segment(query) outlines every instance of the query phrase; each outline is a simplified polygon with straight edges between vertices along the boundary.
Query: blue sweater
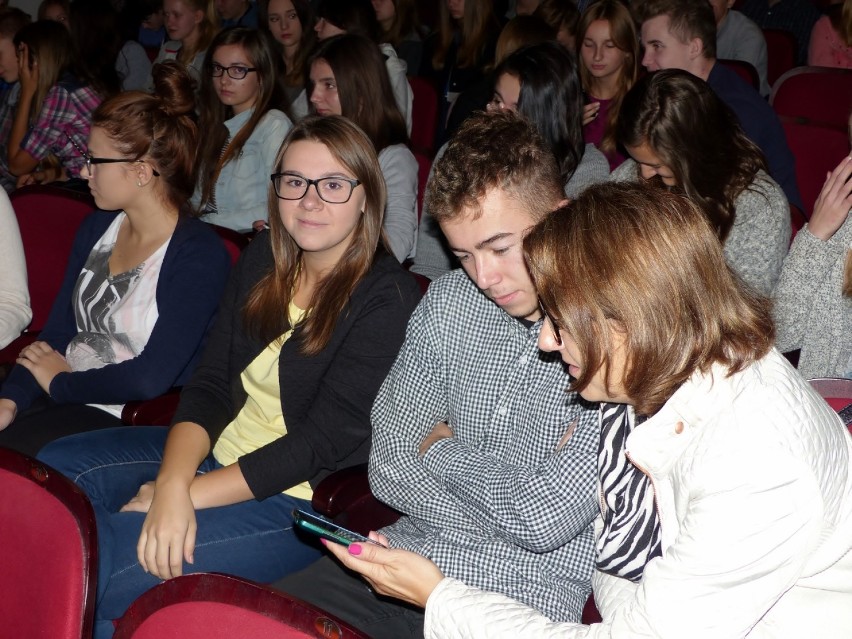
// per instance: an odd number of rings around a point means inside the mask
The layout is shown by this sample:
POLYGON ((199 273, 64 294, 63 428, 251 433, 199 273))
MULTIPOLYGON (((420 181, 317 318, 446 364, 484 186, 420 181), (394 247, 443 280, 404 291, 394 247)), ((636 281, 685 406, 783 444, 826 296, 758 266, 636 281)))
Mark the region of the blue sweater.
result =
POLYGON ((707 79, 708 84, 722 101, 734 112, 746 136, 761 149, 766 159, 771 177, 780 185, 790 203, 802 209, 803 207, 796 180, 795 159, 787 144, 786 137, 778 117, 768 103, 749 85, 734 72, 717 62, 713 66, 707 79))
MULTIPOLYGON (((58 374, 50 385, 50 396, 56 403, 92 403, 117 404, 156 397, 176 385, 181 385, 188 380, 199 358, 206 333, 213 320, 230 268, 230 260, 222 242, 212 229, 198 219, 180 218, 164 257, 156 291, 156 298, 159 316, 144 350, 135 358, 98 369, 58 374)), ((74 309, 73 293, 77 279, 93 247, 119 213, 96 211, 85 219, 77 233, 62 286, 39 338, 62 354, 77 331, 74 309)), ((43 392, 31 373, 22 366, 15 366, 0 390, 0 397, 14 401, 19 412, 29 407, 43 392)))

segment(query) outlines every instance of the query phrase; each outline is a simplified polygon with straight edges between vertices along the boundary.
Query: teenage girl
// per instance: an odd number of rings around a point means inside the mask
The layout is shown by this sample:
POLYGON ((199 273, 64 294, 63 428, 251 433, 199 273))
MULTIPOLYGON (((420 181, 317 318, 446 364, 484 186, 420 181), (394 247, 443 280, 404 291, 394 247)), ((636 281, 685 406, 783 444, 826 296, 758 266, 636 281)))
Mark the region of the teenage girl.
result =
POLYGON ((579 27, 578 54, 581 61, 580 74, 587 100, 584 111, 585 139, 599 148, 609 160, 610 168, 614 169, 624 161, 625 156, 616 143, 616 127, 622 100, 637 79, 639 43, 635 24, 628 8, 619 0, 600 0, 590 6, 581 17, 579 27))
POLYGON ((189 571, 221 571, 269 583, 320 558, 319 546, 305 542, 291 530, 293 508, 309 509, 313 489, 329 472, 368 461, 371 433, 369 409, 402 344, 408 319, 418 300, 420 287, 380 246, 385 189, 379 164, 370 140, 346 118, 307 118, 290 132, 275 161, 270 192, 270 231, 259 234, 243 253, 227 287, 199 369, 184 390, 171 428, 123 428, 65 438, 42 451, 42 459, 77 482, 92 500, 98 524, 99 566, 95 639, 112 636, 113 623, 140 594, 161 581, 189 571))
POLYGON ((266 23, 268 30, 281 47, 283 64, 283 81, 286 103, 291 104, 304 89, 307 59, 315 43, 314 12, 310 0, 269 0, 266 11, 266 23))
POLYGON ((247 231, 265 224, 268 211, 268 178, 277 152, 291 126, 288 116, 273 107, 281 102, 277 82, 280 56, 276 52, 273 39, 263 31, 241 27, 234 27, 221 32, 212 42, 205 60, 199 104, 201 130, 206 133, 200 143, 199 164, 199 182, 194 199, 205 221, 240 231, 247 231))
POLYGON ((359 126, 372 141, 377 152, 388 192, 384 223, 384 230, 393 253, 400 262, 410 256, 415 244, 417 225, 418 164, 408 147, 408 138, 404 121, 390 87, 383 57, 375 44, 363 36, 347 34, 330 38, 322 42, 310 60, 309 96, 313 112, 322 115, 343 115, 359 126))

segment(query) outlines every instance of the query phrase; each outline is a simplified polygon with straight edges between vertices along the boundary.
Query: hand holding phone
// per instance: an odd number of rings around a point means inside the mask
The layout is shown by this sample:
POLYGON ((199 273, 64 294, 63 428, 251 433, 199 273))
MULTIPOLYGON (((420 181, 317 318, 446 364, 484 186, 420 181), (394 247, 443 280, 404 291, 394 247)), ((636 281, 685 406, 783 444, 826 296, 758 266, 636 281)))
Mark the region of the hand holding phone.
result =
POLYGON ((343 545, 347 547, 353 543, 368 543, 381 546, 381 544, 355 532, 351 531, 328 520, 299 509, 294 509, 292 514, 295 525, 301 529, 309 533, 332 542, 343 545))

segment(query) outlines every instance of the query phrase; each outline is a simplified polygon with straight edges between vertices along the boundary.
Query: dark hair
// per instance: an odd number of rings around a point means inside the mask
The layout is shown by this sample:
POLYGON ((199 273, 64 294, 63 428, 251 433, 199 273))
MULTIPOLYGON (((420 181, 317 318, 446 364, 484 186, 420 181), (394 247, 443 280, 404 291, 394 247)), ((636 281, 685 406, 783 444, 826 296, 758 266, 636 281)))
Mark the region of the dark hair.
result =
MULTIPOLYGON (((577 50, 581 50, 586 32, 592 23, 599 20, 608 22, 610 29, 610 37, 615 47, 626 54, 624 65, 619 75, 618 88, 610 102, 600 147, 604 153, 611 154, 617 149, 616 128, 623 99, 638 77, 640 47, 636 26, 629 8, 620 0, 599 0, 588 6, 581 18, 578 29, 577 50)), ((580 75, 584 89, 589 93, 593 80, 591 73, 581 61, 579 65, 580 75)))
POLYGON ((71 6, 70 0, 42 0, 38 7, 37 14, 37 20, 47 20, 47 8, 53 6, 57 6, 61 8, 70 16, 71 6))
POLYGON ((664 15, 669 18, 669 31, 679 39, 683 44, 695 38, 701 39, 703 46, 702 55, 708 59, 714 59, 716 55, 716 24, 713 10, 708 0, 642 0, 635 9, 640 24, 653 18, 664 15))
POLYGON ((0 10, 0 37, 13 39, 19 30, 31 22, 30 16, 18 8, 7 7, 0 10))
POLYGON ((152 71, 155 90, 153 94, 135 91, 121 93, 101 104, 94 112, 92 125, 101 128, 124 154, 133 159, 146 159, 159 174, 164 197, 168 203, 182 210, 195 188, 195 170, 198 141, 198 128, 195 122, 193 82, 185 69, 179 63, 168 61, 155 66, 152 71))
POLYGON ((361 35, 377 43, 380 38, 381 28, 377 20, 375 12, 370 0, 323 0, 319 7, 318 18, 323 19, 349 34, 361 35))
MULTIPOLYGON (((346 33, 321 42, 309 61, 310 65, 319 60, 325 61, 333 71, 343 115, 357 124, 374 144, 377 153, 394 144, 408 144, 408 137, 405 121, 397 105, 390 83, 384 59, 377 45, 363 36, 346 33)), ((307 94, 309 99, 313 91, 313 83, 307 78, 307 94)))
POLYGON ((568 182, 582 159, 585 148, 582 124, 583 97, 575 55, 554 42, 549 42, 522 48, 509 56, 495 69, 495 79, 504 73, 518 78, 521 86, 517 111, 532 122, 558 162, 563 184, 568 182))
POLYGON ((76 49, 80 64, 91 79, 93 88, 105 98, 121 91, 121 81, 114 65, 124 42, 121 36, 118 15, 109 0, 75 0, 71 5, 69 18, 72 40, 76 49))
MULTIPOLYGON (((305 81, 305 73, 308 59, 316 41, 316 34, 313 27, 315 19, 314 10, 309 0, 290 0, 301 26, 301 36, 298 50, 291 69, 286 67, 286 62, 282 65, 283 79, 284 84, 288 86, 302 86, 305 81)), ((260 21, 261 29, 269 33, 269 4, 270 0, 266 0, 261 7, 262 13, 260 21)), ((283 62, 284 58, 283 45, 273 38, 275 48, 280 54, 283 62)))
POLYGON ((31 65, 38 59, 39 71, 37 88, 31 104, 30 119, 34 119, 40 111, 48 92, 67 73, 72 74, 77 81, 97 88, 92 78, 79 64, 75 49, 68 29, 57 21, 41 20, 23 26, 14 36, 13 41, 16 47, 26 43, 29 51, 29 64, 31 65))
POLYGON ((398 47, 404 38, 413 32, 417 33, 420 25, 418 16, 416 0, 392 0, 395 10, 394 20, 389 29, 383 31, 381 37, 381 41, 390 43, 393 47, 398 47))
POLYGON ((215 37, 207 51, 202 68, 199 127, 205 133, 199 152, 199 175, 201 191, 200 211, 204 208, 211 195, 217 179, 224 165, 238 156, 259 122, 267 113, 282 101, 279 82, 280 62, 272 37, 269 33, 256 29, 241 27, 232 27, 222 31, 215 37), (228 142, 229 133, 224 122, 234 116, 232 108, 221 103, 216 93, 212 74, 214 57, 218 49, 229 45, 238 45, 244 50, 250 66, 256 69, 255 73, 259 84, 258 92, 251 116, 232 139, 228 142))
POLYGON ((434 164, 432 174, 427 184, 424 206, 437 221, 452 220, 467 212, 472 213, 474 219, 481 215, 479 200, 493 189, 500 189, 522 204, 532 217, 539 219, 554 209, 565 195, 556 160, 530 121, 511 111, 505 110, 491 113, 478 112, 466 119, 447 145, 444 153, 434 164))
POLYGON ((571 0, 542 0, 533 14, 541 18, 551 26, 557 33, 564 28, 572 37, 576 38, 580 17, 580 13, 575 3, 571 0))
POLYGON ((733 225, 736 212, 735 199, 753 183, 758 171, 767 169, 761 150, 745 136, 736 117, 704 81, 683 70, 667 69, 644 76, 625 96, 618 125, 618 139, 625 147, 637 147, 646 142, 664 164, 671 169, 678 187, 703 210, 723 242, 733 225))
POLYGON ((525 46, 536 45, 556 39, 557 31, 542 19, 534 15, 520 15, 508 21, 501 31, 496 44, 494 64, 498 65, 511 54, 525 46))
POLYGON ((461 68, 474 68, 488 62, 488 60, 483 60, 489 41, 499 28, 493 12, 492 0, 465 0, 463 18, 458 22, 454 21, 448 9, 446 0, 441 0, 439 4, 439 23, 436 31, 437 45, 431 62, 434 69, 443 69, 447 56, 455 38, 458 38, 458 48, 456 56, 456 67, 461 68))
POLYGON ((621 385, 639 415, 653 415, 695 371, 708 372, 713 364, 723 365, 730 376, 764 356, 776 340, 770 302, 742 282, 726 263, 720 244, 702 212, 687 198, 640 183, 605 183, 590 186, 569 205, 550 214, 525 237, 524 249, 530 273, 544 308, 576 342, 584 368, 570 389, 582 392, 600 369, 605 371, 604 384, 610 389, 611 360, 615 349, 610 336, 614 330, 624 337, 626 368, 621 385))
MULTIPOLYGON (((303 140, 323 144, 336 160, 354 174, 365 194, 365 209, 358 222, 352 241, 337 263, 315 288, 302 325, 300 351, 308 356, 317 354, 328 344, 338 319, 344 313, 352 293, 371 268, 379 243, 383 242, 382 221, 386 200, 386 188, 376 154, 370 141, 359 128, 346 118, 335 116, 320 117, 312 116, 302 120, 290 131, 277 155, 273 170, 279 171, 284 157, 292 144, 303 140)), ((285 229, 278 210, 278 199, 270 183, 269 198, 270 239, 275 265, 252 289, 244 309, 244 320, 248 331, 266 343, 278 338, 291 327, 285 311, 293 298, 303 251, 285 229)))

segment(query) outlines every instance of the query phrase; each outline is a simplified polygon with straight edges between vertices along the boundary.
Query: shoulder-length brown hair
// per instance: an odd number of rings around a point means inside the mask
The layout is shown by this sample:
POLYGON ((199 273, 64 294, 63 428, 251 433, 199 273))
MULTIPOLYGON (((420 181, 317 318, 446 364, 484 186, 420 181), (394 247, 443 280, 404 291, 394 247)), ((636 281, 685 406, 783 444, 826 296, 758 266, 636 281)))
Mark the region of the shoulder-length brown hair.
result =
MULTIPOLYGON (((374 144, 377 153, 389 146, 409 143, 405 121, 400 111, 392 90, 384 58, 377 44, 364 36, 348 33, 329 38, 321 42, 309 59, 309 67, 317 60, 324 60, 332 70, 343 115, 351 120, 363 130, 374 144)), ((308 76, 305 89, 309 98, 313 90, 313 84, 308 76)))
POLYGON ((581 52, 586 32, 593 21, 604 20, 610 24, 610 36, 614 45, 626 55, 623 67, 619 75, 617 91, 610 103, 600 148, 604 153, 613 153, 616 149, 616 125, 623 99, 638 77, 639 47, 639 40, 635 23, 629 8, 620 0, 599 0, 588 7, 581 17, 576 42, 580 73, 584 90, 589 93, 593 79, 589 70, 582 61, 581 52))
POLYGON ((770 301, 745 286, 727 265, 719 241, 703 213, 688 198, 644 184, 609 183, 590 186, 574 202, 548 216, 529 233, 524 242, 525 256, 543 305, 577 344, 584 369, 571 390, 583 390, 601 367, 606 372, 605 383, 610 386, 609 374, 613 351, 611 328, 624 333, 626 360, 623 388, 640 415, 654 414, 695 371, 707 372, 715 362, 725 366, 732 375, 769 352, 776 332, 770 316, 770 301))
POLYGON ((650 74, 639 80, 624 98, 618 123, 618 139, 626 147, 648 145, 665 165, 671 169, 678 187, 704 211, 723 242, 734 224, 737 197, 753 183, 759 170, 767 170, 765 159, 759 148, 747 138, 734 114, 704 81, 683 70, 669 69, 650 74))
POLYGON ((460 38, 456 58, 456 66, 460 68, 468 68, 480 66, 491 61, 482 59, 490 38, 496 35, 497 25, 491 0, 466 0, 462 20, 455 22, 450 14, 445 0, 441 0, 439 6, 439 20, 437 32, 437 44, 432 60, 432 66, 436 69, 443 68, 457 30, 460 38))
MULTIPOLYGON (((285 139, 273 165, 278 172, 291 144, 302 141, 318 142, 326 147, 333 157, 351 172, 365 192, 365 207, 357 225, 351 243, 335 266, 317 285, 307 309, 306 319, 302 323, 300 351, 307 356, 316 355, 328 344, 339 317, 344 313, 352 293, 371 268, 379 243, 385 247, 382 222, 386 201, 386 187, 372 143, 360 129, 347 119, 339 116, 306 117, 293 128, 285 139)), ((249 332, 269 343, 291 328, 286 311, 293 297, 302 259, 302 250, 283 226, 278 209, 278 199, 271 184, 269 188, 269 223, 274 266, 252 289, 244 309, 244 319, 249 332)))

